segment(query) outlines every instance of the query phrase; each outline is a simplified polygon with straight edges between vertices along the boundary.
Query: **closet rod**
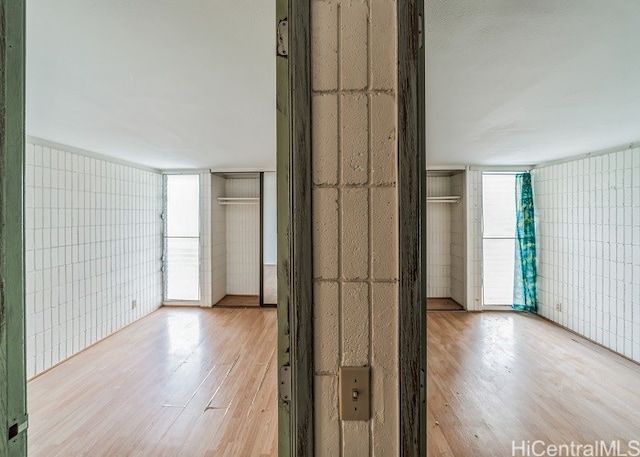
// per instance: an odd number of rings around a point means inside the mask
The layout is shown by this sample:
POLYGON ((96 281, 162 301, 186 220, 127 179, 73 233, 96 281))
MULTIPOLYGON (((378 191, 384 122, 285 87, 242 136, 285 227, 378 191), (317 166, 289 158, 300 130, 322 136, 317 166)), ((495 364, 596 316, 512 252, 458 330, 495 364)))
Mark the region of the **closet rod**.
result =
POLYGON ((240 204, 259 204, 261 198, 257 197, 218 197, 217 199, 219 204, 225 205, 240 204))
POLYGON ((456 203, 460 202, 461 198, 460 196, 443 196, 439 197, 427 197, 427 202, 438 203, 456 203))

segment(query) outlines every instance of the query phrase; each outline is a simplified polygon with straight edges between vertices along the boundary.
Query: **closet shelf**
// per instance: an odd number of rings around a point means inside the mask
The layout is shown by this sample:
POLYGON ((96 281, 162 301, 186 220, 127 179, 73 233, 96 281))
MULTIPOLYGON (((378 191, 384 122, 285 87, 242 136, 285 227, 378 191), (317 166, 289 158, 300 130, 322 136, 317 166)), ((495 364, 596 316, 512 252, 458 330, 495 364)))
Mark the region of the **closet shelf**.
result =
POLYGON ((460 202, 462 197, 460 196, 428 196, 427 198, 427 202, 430 203, 456 203, 460 202))
POLYGON ((249 204, 260 204, 260 197, 217 197, 218 204, 225 205, 249 204))

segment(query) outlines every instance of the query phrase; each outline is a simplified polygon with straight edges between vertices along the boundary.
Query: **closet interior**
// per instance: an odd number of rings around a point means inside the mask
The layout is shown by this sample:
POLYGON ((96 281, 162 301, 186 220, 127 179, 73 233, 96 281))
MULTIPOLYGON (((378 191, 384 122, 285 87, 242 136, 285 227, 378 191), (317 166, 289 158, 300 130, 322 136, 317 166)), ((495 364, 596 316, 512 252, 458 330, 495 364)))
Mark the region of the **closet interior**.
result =
POLYGON ((429 170, 426 177, 427 183, 427 310, 461 310, 466 309, 465 297, 466 293, 465 271, 466 267, 466 219, 465 170, 429 170))

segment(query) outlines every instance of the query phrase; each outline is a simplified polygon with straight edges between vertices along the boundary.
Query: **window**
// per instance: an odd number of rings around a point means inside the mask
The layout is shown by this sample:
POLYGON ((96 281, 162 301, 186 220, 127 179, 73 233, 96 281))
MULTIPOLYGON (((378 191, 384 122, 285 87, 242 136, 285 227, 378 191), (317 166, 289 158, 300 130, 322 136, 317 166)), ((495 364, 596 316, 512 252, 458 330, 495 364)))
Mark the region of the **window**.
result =
POLYGON ((165 248, 164 260, 165 278, 165 300, 173 300, 196 301, 200 299, 199 278, 200 274, 199 255, 199 175, 167 175, 165 179, 166 189, 165 248))
POLYGON ((483 176, 483 300, 485 306, 505 305, 512 306, 514 285, 514 268, 516 233, 515 174, 511 173, 496 174, 486 173, 483 176))

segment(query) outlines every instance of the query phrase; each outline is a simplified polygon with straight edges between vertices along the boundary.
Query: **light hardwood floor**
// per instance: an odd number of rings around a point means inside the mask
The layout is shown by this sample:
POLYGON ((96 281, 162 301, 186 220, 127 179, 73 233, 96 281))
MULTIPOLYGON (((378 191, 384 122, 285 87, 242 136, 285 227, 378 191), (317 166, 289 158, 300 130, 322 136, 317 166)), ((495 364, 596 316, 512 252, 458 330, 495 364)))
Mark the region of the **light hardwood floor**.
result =
POLYGON ((427 315, 428 336, 427 419, 429 457, 512 456, 512 441, 542 440, 549 444, 593 444, 594 440, 622 440, 623 452, 629 440, 640 440, 640 366, 544 320, 529 314, 505 312, 463 313, 434 312, 427 315))
POLYGON ((217 302, 214 306, 219 307, 260 307, 259 295, 225 295, 222 299, 217 302))
POLYGON ((226 309, 162 308, 106 339, 28 383, 29 431, 29 456, 39 456, 271 456, 277 454, 276 309, 226 309))
POLYGON ((427 311, 464 311, 463 306, 458 303, 454 300, 450 298, 427 298, 427 311))
MULTIPOLYGON (((277 455, 276 309, 212 309, 164 308, 124 329, 29 383, 29 456, 264 456, 277 455)), ((534 316, 520 313, 433 313, 428 313, 428 439, 429 457, 512 456, 512 440, 543 440, 551 444, 590 443, 597 439, 640 440, 640 366, 534 316)))

